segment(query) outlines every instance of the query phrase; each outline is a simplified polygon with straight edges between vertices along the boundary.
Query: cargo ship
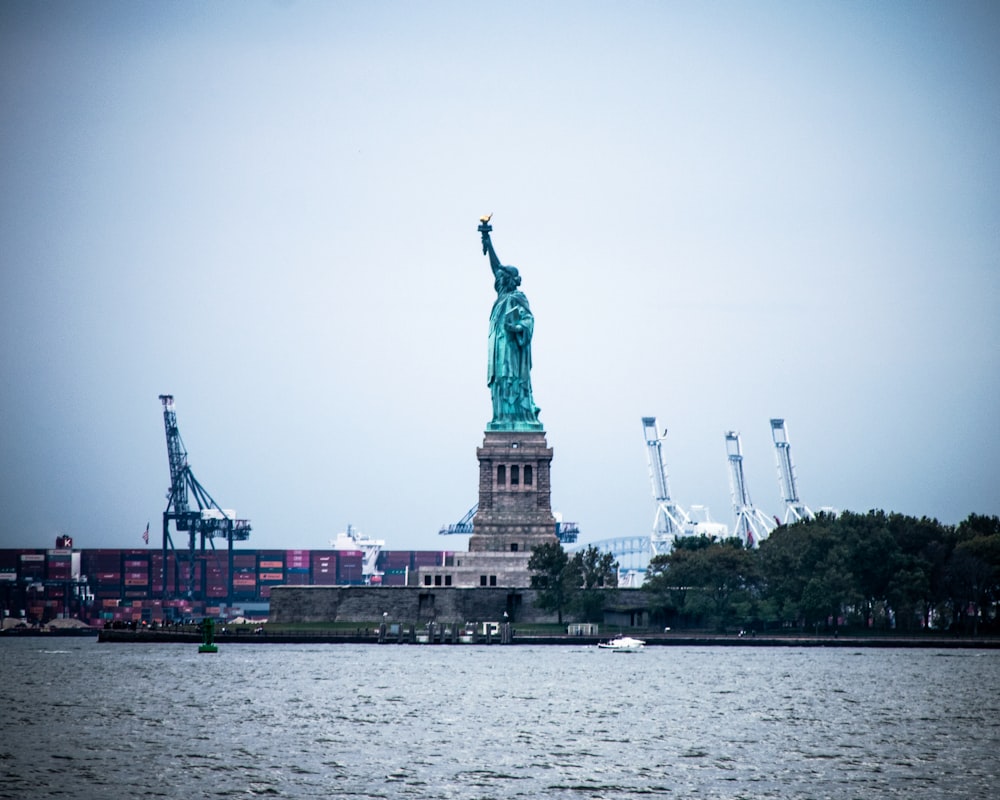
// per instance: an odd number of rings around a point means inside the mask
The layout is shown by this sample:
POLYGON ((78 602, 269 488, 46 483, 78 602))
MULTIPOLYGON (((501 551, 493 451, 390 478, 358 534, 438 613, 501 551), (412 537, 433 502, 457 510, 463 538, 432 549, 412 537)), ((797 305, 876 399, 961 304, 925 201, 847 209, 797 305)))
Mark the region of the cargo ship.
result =
POLYGON ((12 624, 42 625, 59 618, 77 618, 96 626, 114 622, 144 624, 190 620, 208 616, 226 619, 241 617, 259 621, 268 617, 271 588, 282 585, 362 585, 405 586, 420 567, 444 566, 454 555, 451 551, 385 550, 381 541, 368 539, 350 528, 325 550, 233 549, 231 570, 227 551, 195 552, 193 560, 187 551, 167 551, 166 558, 159 548, 99 549, 60 547, 49 549, 0 549, 0 609, 7 628, 12 624))

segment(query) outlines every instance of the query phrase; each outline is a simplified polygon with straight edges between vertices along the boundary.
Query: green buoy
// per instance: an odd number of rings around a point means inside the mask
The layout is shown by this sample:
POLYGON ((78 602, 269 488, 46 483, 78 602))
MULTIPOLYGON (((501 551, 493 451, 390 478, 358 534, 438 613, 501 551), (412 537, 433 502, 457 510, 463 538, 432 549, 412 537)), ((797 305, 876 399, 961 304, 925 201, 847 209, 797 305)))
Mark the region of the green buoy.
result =
POLYGON ((218 653, 218 647, 214 642, 215 627, 214 620, 208 618, 204 618, 200 626, 203 636, 203 642, 198 649, 198 653, 218 653))

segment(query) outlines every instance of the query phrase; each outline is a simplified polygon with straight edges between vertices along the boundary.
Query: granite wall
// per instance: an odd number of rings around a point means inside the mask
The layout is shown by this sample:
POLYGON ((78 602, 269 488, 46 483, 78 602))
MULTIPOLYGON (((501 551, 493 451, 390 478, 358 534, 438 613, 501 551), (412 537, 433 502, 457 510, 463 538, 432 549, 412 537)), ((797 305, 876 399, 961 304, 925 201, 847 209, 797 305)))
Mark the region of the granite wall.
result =
MULTIPOLYGON (((534 608, 536 592, 530 589, 492 588, 339 586, 281 586, 271 589, 269 621, 277 623, 310 622, 343 622, 374 623, 380 621, 385 613, 391 622, 420 623, 431 621, 446 623, 457 622, 502 621, 505 610, 514 623, 554 623, 558 621, 557 615, 534 608)), ((647 599, 640 590, 617 590, 607 591, 606 615, 613 614, 620 624, 631 617, 633 625, 644 623, 647 599)), ((574 621, 569 614, 563 614, 566 622, 574 621)))

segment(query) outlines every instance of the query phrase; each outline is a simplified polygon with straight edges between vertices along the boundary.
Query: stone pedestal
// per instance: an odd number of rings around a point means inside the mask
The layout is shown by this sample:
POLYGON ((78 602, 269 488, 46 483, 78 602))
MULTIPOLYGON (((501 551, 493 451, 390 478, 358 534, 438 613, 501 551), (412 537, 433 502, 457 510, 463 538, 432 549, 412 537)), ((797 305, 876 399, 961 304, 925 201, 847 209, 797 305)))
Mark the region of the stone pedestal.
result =
POLYGON ((498 431, 486 430, 483 447, 477 448, 480 470, 478 511, 473 520, 473 532, 469 541, 469 552, 514 553, 528 553, 539 544, 557 543, 556 522, 551 510, 550 468, 553 452, 547 445, 544 431, 498 431))

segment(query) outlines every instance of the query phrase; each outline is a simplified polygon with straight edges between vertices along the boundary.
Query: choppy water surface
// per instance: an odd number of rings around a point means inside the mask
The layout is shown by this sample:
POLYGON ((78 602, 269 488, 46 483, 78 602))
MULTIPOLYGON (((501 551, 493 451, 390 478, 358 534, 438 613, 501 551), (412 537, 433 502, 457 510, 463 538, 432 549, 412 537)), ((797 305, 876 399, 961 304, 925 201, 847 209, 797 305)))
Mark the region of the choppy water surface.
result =
POLYGON ((1000 654, 994 651, 654 648, 629 656, 576 647, 276 645, 222 645, 218 655, 198 655, 196 645, 117 645, 70 639, 0 640, 0 798, 228 797, 517 798, 625 798, 655 796, 713 798, 995 798, 1000 770, 1000 654))

